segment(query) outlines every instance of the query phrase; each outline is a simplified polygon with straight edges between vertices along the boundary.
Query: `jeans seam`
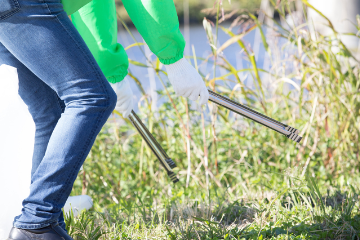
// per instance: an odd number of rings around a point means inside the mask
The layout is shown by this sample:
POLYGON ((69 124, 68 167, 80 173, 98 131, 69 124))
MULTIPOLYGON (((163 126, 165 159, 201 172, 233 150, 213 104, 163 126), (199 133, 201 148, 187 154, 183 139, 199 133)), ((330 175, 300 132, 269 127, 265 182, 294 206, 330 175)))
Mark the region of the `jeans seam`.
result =
MULTIPOLYGON (((97 129, 102 118, 105 113, 105 112, 98 114, 95 125, 91 131, 89 138, 87 139, 84 147, 81 152, 80 157, 79 155, 78 159, 82 159, 84 156, 87 147, 90 143, 92 137, 95 133, 95 129, 97 129)), ((88 56, 79 46, 77 42, 73 37, 72 35, 67 29, 61 22, 57 15, 55 15, 55 16, 57 20, 67 33, 73 40, 79 50, 83 53, 87 60, 93 67, 93 69, 98 78, 101 79, 101 75, 100 75, 92 61, 91 62, 88 56)), ((67 185, 69 180, 76 172, 76 168, 79 168, 79 163, 75 166, 76 167, 72 169, 71 174, 69 174, 67 180, 66 178, 66 183, 67 185)), ((109 100, 108 93, 106 89, 101 81, 99 81, 99 83, 103 89, 103 90, 106 94, 106 104, 109 104, 109 100)), ((54 199, 56 202, 60 200, 62 193, 63 195, 64 190, 63 190, 58 193, 58 196, 54 199)))
POLYGON ((43 0, 41 0, 42 2, 46 7, 49 12, 50 15, 52 15, 52 13, 47 3, 43 0))
POLYGON ((18 4, 18 0, 13 0, 15 4, 15 9, 14 9, 8 13, 2 16, 0 16, 0 20, 3 20, 9 17, 10 17, 21 10, 21 7, 19 3, 18 4))
POLYGON ((56 221, 52 221, 38 224, 29 224, 32 225, 36 226, 34 227, 29 227, 31 228, 27 227, 30 225, 26 224, 16 224, 16 222, 13 224, 18 226, 14 226, 21 229, 37 229, 46 227, 51 225, 52 224, 57 222, 57 220, 54 220, 56 221))
POLYGON ((60 111, 61 114, 60 115, 63 113, 63 109, 60 102, 60 98, 54 90, 53 93, 54 94, 56 99, 57 105, 59 107, 60 111))

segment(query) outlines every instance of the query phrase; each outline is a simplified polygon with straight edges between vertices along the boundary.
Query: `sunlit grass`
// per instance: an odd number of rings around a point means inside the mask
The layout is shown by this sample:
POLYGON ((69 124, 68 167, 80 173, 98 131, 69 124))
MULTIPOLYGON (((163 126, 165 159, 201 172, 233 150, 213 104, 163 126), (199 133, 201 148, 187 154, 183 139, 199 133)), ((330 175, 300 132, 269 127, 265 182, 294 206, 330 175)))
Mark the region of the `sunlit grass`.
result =
MULTIPOLYGON (((266 51, 269 67, 260 66, 250 45, 242 40, 242 36, 263 26, 252 14, 242 16, 243 32, 235 32, 220 25, 217 31, 223 31, 229 35, 229 40, 221 46, 216 46, 216 30, 209 22, 203 21, 212 54, 205 58, 198 58, 194 48, 192 56, 187 56, 197 67, 209 63, 214 67, 207 72, 200 72, 209 88, 257 110, 275 119, 299 129, 304 139, 300 145, 296 145, 291 141, 275 132, 241 117, 232 115, 226 109, 210 107, 202 114, 191 109, 186 99, 175 97, 171 88, 166 85, 166 76, 158 60, 140 63, 132 60, 130 64, 154 68, 159 78, 164 84, 165 90, 158 94, 167 101, 154 112, 151 106, 151 99, 145 96, 139 104, 139 115, 162 146, 178 166, 177 172, 180 182, 173 185, 150 150, 129 122, 121 126, 111 118, 98 137, 84 166, 84 172, 80 172, 72 194, 86 193, 94 199, 94 208, 75 219, 67 218, 69 230, 78 239, 359 239, 360 229, 359 183, 360 79, 359 64, 352 54, 340 41, 339 34, 334 31, 334 36, 312 35, 305 24, 292 27, 267 17, 266 32, 259 31, 262 43, 266 51), (250 65, 244 69, 238 69, 230 63, 222 52, 231 44, 236 44, 250 65), (186 181, 188 174, 187 141, 190 145, 191 169, 187 188, 186 181), (215 68, 226 70, 226 75, 217 75, 215 68), (244 84, 244 75, 250 84, 244 84), (237 84, 227 84, 231 81, 237 84)), ((288 1, 273 1, 274 8, 283 20, 292 7, 288 1)), ((132 79, 143 89, 136 73, 131 73, 132 79)), ((131 47, 142 47, 139 43, 131 47)))

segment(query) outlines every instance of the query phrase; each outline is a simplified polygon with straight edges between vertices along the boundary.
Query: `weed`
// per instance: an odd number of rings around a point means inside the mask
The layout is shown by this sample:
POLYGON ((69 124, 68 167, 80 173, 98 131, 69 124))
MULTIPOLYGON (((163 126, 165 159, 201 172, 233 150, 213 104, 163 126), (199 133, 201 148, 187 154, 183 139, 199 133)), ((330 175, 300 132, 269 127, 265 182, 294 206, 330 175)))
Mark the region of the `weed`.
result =
MULTIPOLYGON (((80 194, 84 191, 94 199, 94 209, 83 213, 77 218, 67 217, 69 231, 78 239, 359 239, 360 229, 359 192, 360 76, 358 61, 341 41, 340 36, 328 22, 335 34, 331 36, 312 34, 307 26, 305 12, 301 25, 289 24, 285 21, 287 14, 291 14, 292 1, 271 1, 272 7, 280 18, 280 22, 266 15, 265 24, 251 14, 244 15, 228 29, 219 23, 219 1, 215 7, 217 11, 215 32, 209 21, 204 21, 211 54, 204 59, 195 56, 186 56, 195 66, 206 65, 213 66, 206 72, 200 72, 209 88, 273 118, 299 129, 304 139, 299 146, 279 134, 221 108, 209 104, 209 110, 200 113, 192 109, 186 99, 175 97, 171 88, 165 81, 166 74, 158 60, 142 63, 131 60, 131 64, 154 69, 164 88, 158 95, 166 100, 155 112, 151 107, 151 99, 145 96, 139 104, 139 115, 152 133, 178 166, 177 174, 180 182, 173 186, 150 150, 128 120, 121 126, 111 119, 97 138, 89 156, 71 194, 80 194), (257 60, 251 46, 241 39, 251 31, 258 31, 266 54, 266 64, 261 65, 257 60), (227 60, 223 52, 231 44, 237 44, 248 64, 244 69, 238 69, 227 60), (230 39, 221 46, 216 45, 217 31, 224 31, 230 39), (234 27, 238 22, 242 23, 237 31, 234 27), (187 154, 191 155, 190 169, 187 154)), ((130 76, 144 93, 141 82, 133 72, 130 76)), ((136 47, 143 48, 134 38, 135 43, 127 48, 136 47)), ((304 0, 305 5, 313 7, 304 0)), ((126 22, 121 20, 127 30, 126 22)))

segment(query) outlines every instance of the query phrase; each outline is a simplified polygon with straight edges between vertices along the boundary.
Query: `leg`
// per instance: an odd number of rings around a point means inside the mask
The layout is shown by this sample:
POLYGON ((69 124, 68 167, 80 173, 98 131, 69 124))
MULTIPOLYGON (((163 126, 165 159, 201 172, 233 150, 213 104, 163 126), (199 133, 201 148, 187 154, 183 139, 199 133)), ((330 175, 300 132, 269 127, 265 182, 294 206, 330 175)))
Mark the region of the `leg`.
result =
POLYGON ((31 175, 32 177, 44 156, 52 132, 61 116, 62 110, 57 95, 53 90, 37 77, 18 60, 0 43, 0 65, 5 64, 16 68, 19 76, 19 95, 27 106, 36 126, 34 150, 32 161, 32 166, 31 175))
MULTIPOLYGON (((5 64, 17 68, 19 79, 19 95, 28 107, 29 111, 32 116, 36 127, 34 149, 32 160, 31 176, 33 176, 41 162, 45 154, 46 149, 52 133, 65 108, 64 104, 59 98, 54 90, 53 90, 36 76, 20 62, 0 43, 0 65, 5 64)), ((61 213, 58 221, 60 226, 65 230, 65 226, 63 214, 61 213)))
POLYGON ((30 195, 23 203, 22 214, 15 219, 14 226, 18 228, 29 229, 35 229, 44 227, 56 222, 61 214, 61 210, 70 193, 78 172, 86 157, 98 133, 116 104, 116 96, 95 61, 90 52, 63 10, 60 0, 18 0, 22 10, 0 21, 0 41, 7 50, 56 93, 66 105, 65 110, 58 121, 49 140, 44 158, 34 173, 30 190, 30 195))

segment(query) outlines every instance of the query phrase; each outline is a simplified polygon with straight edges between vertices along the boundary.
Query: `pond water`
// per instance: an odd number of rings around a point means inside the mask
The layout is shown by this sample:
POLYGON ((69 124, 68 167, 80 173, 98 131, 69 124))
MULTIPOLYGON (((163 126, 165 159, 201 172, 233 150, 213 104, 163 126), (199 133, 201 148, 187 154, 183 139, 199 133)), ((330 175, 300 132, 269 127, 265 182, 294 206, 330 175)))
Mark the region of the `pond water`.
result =
MULTIPOLYGON (((185 49, 185 55, 193 55, 192 50, 192 46, 194 47, 197 57, 204 58, 208 57, 211 53, 211 49, 204 29, 202 25, 191 25, 189 31, 186 48, 185 49)), ((163 89, 163 86, 153 70, 133 65, 130 64, 130 70, 141 82, 147 94, 151 96, 155 103, 155 105, 159 105, 164 100, 159 100, 156 92, 154 91, 163 89)), ((240 69, 248 67, 249 63, 244 57, 245 56, 238 44, 236 43, 225 49, 223 53, 226 58, 232 65, 238 69, 240 69)), ((253 46, 258 46, 258 50, 255 49, 255 53, 258 52, 257 57, 257 61, 260 67, 263 65, 266 53, 259 35, 256 35, 256 31, 252 31, 243 38, 244 43, 252 48, 257 48, 253 46)), ((142 63, 146 63, 146 59, 141 51, 137 46, 127 50, 129 58, 142 63)), ((125 29, 120 29, 118 36, 119 42, 125 47, 130 45, 135 42, 125 29)), ((213 77, 213 64, 201 64, 202 60, 198 60, 199 70, 205 75, 209 74, 213 77)), ((227 41, 230 37, 219 28, 218 41, 217 45, 220 46, 227 41)), ((134 81, 131 80, 131 86, 137 102, 141 97, 142 95, 134 81)), ((139 32, 135 29, 130 29, 138 42, 144 42, 139 32)), ((146 55, 154 61, 155 57, 151 52, 147 46, 142 46, 146 55)), ((226 74, 226 70, 217 67, 217 76, 226 74)), ((240 28, 236 27, 231 30, 236 34, 240 33, 240 28)), ((183 26, 180 29, 186 39, 183 26)), ((243 78, 245 73, 239 73, 240 78, 243 78)), ((223 25, 227 28, 230 25, 223 25)), ((163 79, 168 80, 163 75, 163 79)), ((244 84, 248 84, 246 80, 244 84)))

